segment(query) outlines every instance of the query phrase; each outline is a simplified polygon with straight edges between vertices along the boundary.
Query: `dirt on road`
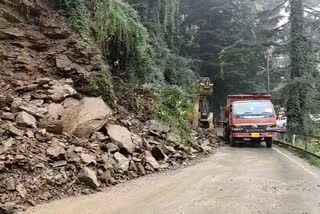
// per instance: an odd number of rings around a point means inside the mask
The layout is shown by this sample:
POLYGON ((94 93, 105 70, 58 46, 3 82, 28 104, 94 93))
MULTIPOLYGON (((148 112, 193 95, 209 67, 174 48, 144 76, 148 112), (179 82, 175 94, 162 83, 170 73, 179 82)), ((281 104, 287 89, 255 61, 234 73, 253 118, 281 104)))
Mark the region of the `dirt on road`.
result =
POLYGON ((213 156, 194 166, 176 171, 144 177, 130 182, 113 187, 104 192, 88 196, 75 197, 38 206, 27 211, 23 214, 145 214, 202 214, 206 213, 219 214, 246 214, 250 213, 287 214, 320 214, 320 171, 308 165, 288 152, 277 147, 273 149, 268 149, 263 146, 258 148, 246 147, 223 147, 213 156))

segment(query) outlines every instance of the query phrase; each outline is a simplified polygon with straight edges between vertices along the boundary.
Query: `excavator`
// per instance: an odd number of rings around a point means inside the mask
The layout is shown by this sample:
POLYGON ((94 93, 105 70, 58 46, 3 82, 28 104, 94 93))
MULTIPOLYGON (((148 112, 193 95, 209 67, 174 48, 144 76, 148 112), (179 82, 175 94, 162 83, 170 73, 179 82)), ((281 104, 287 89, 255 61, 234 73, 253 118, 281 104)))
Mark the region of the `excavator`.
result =
POLYGON ((213 112, 210 112, 208 98, 209 95, 210 97, 213 93, 213 85, 208 77, 201 77, 198 81, 196 88, 196 92, 193 99, 194 111, 194 113, 192 117, 192 129, 196 129, 200 127, 202 128, 206 128, 210 130, 214 130, 214 125, 213 112))

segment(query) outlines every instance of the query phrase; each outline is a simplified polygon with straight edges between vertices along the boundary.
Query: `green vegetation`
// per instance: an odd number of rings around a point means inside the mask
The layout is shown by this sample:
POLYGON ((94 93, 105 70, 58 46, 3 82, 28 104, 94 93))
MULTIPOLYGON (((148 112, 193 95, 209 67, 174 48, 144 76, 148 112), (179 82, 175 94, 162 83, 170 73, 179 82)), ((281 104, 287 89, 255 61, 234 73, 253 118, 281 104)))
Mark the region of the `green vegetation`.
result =
MULTIPOLYGON (((63 6, 71 26, 89 42, 96 42, 100 48, 106 60, 111 66, 111 74, 136 83, 145 84, 143 83, 161 85, 155 88, 157 100, 153 108, 153 116, 171 125, 175 131, 186 142, 190 136, 190 122, 187 117, 192 108, 190 99, 185 88, 192 86, 195 79, 195 74, 193 70, 194 64, 192 58, 182 54, 187 47, 190 40, 184 30, 181 30, 182 16, 179 9, 179 0, 165 1, 167 0, 158 0, 151 3, 149 1, 121 0, 95 0, 91 2, 84 0, 65 0, 63 6)), ((89 94, 95 96, 102 96, 110 105, 110 100, 115 100, 111 78, 108 73, 101 73, 90 80, 88 85, 85 90, 89 94)), ((130 109, 139 117, 143 115, 146 106, 142 97, 136 97, 135 101, 131 103, 130 109)))
MULTIPOLYGON (((209 76, 214 84, 214 96, 210 99, 211 107, 217 117, 220 107, 224 105, 227 94, 244 93, 266 93, 269 89, 275 98, 274 103, 287 108, 288 126, 291 132, 310 133, 315 130, 310 124, 309 113, 317 113, 320 102, 320 75, 316 60, 320 55, 320 13, 311 7, 320 7, 319 3, 307 0, 272 0, 268 1, 258 0, 243 0, 239 1, 229 0, 121 0, 64 0, 64 10, 72 27, 91 42, 97 43, 110 67, 111 73, 130 83, 161 85, 156 90, 159 100, 154 110, 157 117, 183 130, 187 130, 187 120, 181 119, 178 125, 169 118, 176 106, 162 96, 167 92, 180 94, 171 100, 189 100, 186 88, 190 88, 197 76, 209 76), (313 5, 308 8, 304 5, 313 5)), ((109 100, 113 86, 103 86, 113 82, 95 79, 90 81, 90 91, 96 95, 101 95, 109 100)), ((140 98, 134 102, 131 110, 138 114, 143 115, 144 103, 140 98)), ((184 117, 178 113, 175 117, 184 117)))
POLYGON ((154 108, 154 114, 156 118, 161 120, 170 125, 173 130, 180 136, 183 142, 188 143, 190 139, 191 125, 189 119, 190 114, 193 113, 193 108, 192 101, 190 95, 193 93, 188 93, 180 87, 174 86, 156 87, 156 102, 154 108))
POLYGON ((68 20, 71 26, 78 32, 86 39, 88 39, 90 34, 90 12, 86 5, 86 0, 64 0, 63 8, 67 13, 68 20))
POLYGON ((287 104, 288 130, 295 133, 307 134, 309 132, 310 116, 309 118, 311 97, 312 83, 311 73, 313 65, 312 64, 312 50, 311 43, 308 38, 305 26, 304 11, 302 0, 291 0, 291 17, 290 15, 291 23, 291 40, 290 44, 291 48, 290 50, 291 66, 291 81, 287 88, 288 95, 287 104))
POLYGON ((97 75, 88 80, 88 84, 84 90, 88 95, 95 96, 101 96, 110 106, 114 106, 116 99, 115 95, 114 94, 113 86, 112 82, 111 75, 106 72, 97 75))
POLYGON ((149 45, 149 36, 147 30, 139 20, 137 12, 128 4, 120 0, 115 0, 103 1, 97 1, 97 10, 94 15, 94 19, 96 22, 97 40, 100 47, 102 47, 105 55, 109 60, 115 61, 119 60, 120 64, 120 69, 127 71, 126 76, 132 80, 137 80, 141 82, 145 82, 152 67, 151 64, 152 51, 149 45))
POLYGON ((192 60, 185 58, 179 54, 184 47, 185 38, 183 34, 179 33, 182 16, 179 12, 179 1, 162 1, 152 5, 148 12, 140 7, 150 5, 146 0, 138 4, 134 1, 114 0, 95 0, 90 3, 85 0, 64 0, 64 8, 67 15, 70 25, 76 30, 85 38, 89 37, 98 44, 107 60, 112 65, 117 62, 117 66, 113 67, 112 74, 139 83, 172 83, 182 85, 190 85, 191 78, 193 80, 192 60), (130 4, 141 6, 135 10, 130 4), (143 13, 147 13, 146 17, 143 13), (179 77, 179 81, 175 80, 179 77))

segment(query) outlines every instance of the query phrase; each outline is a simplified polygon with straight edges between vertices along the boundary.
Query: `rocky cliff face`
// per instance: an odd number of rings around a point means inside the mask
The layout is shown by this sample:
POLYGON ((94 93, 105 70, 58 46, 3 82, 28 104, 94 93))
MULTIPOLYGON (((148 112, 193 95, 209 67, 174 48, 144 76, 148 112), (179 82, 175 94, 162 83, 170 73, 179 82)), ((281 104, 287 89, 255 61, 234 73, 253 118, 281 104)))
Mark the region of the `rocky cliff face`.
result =
POLYGON ((0 135, 0 212, 10 212, 17 207, 7 203, 13 202, 19 205, 30 205, 71 195, 92 193, 98 189, 147 174, 188 164, 195 158, 211 152, 215 146, 215 141, 212 135, 193 133, 194 142, 192 146, 185 146, 168 126, 154 120, 142 123, 121 106, 113 110, 100 98, 87 97, 78 91, 91 75, 104 69, 102 58, 94 48, 90 48, 74 33, 68 27, 64 19, 46 1, 0 0, 0 135))

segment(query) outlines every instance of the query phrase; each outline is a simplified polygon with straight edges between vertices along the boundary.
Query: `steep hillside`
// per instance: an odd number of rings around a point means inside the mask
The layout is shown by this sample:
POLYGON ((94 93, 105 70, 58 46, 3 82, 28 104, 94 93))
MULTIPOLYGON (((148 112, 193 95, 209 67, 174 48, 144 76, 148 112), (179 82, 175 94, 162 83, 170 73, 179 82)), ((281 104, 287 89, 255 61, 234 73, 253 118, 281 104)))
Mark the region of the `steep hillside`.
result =
MULTIPOLYGON (((130 86, 120 81, 116 82, 116 94, 119 98, 119 103, 105 95, 109 106, 100 98, 88 97, 87 89, 93 76, 103 73, 111 79, 102 56, 93 44, 89 45, 70 29, 61 15, 47 1, 0 0, 0 116, 0 213, 19 209, 19 205, 32 205, 45 201, 78 194, 86 194, 99 190, 103 187, 151 173, 190 164, 190 160, 211 152, 216 145, 214 137, 204 132, 198 133, 194 132, 192 144, 185 145, 169 126, 145 116, 132 114, 130 97, 138 96, 152 105, 154 97, 153 92, 137 86, 130 86)), ((138 112, 148 111, 146 107, 138 112)))

